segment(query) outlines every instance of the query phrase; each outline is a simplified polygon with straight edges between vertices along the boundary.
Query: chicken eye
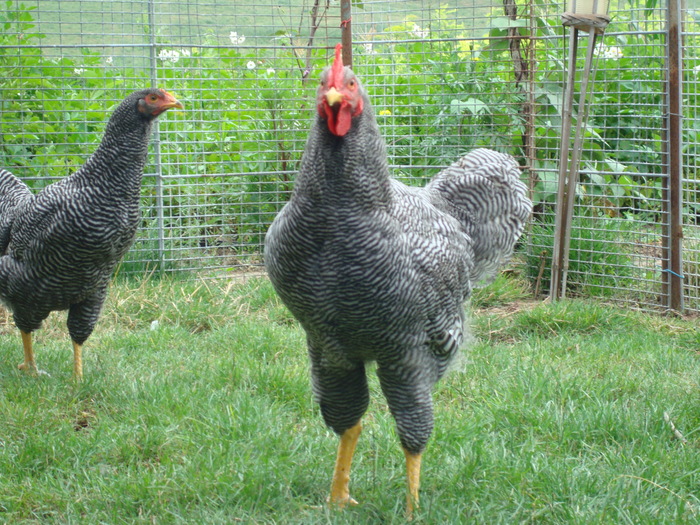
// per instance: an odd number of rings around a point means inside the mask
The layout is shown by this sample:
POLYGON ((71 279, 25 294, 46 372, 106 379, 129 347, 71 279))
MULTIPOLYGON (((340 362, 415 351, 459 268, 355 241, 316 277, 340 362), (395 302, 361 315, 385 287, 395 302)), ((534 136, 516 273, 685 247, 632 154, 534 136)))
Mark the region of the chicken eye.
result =
POLYGON ((151 95, 150 94, 149 99, 152 102, 156 102, 158 99, 159 98, 155 95, 151 95))
POLYGON ((348 84, 350 88, 354 88, 355 86, 355 82, 354 80, 350 80, 348 83, 348 84))

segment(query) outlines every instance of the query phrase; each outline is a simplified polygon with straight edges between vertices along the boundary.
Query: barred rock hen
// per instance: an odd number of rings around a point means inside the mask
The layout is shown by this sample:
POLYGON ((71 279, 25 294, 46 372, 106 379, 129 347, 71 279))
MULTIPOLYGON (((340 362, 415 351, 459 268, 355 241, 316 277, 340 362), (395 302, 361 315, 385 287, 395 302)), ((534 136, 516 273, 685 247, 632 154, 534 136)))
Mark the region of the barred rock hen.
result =
POLYGON ((82 378, 82 345, 92 332, 104 301, 112 271, 133 242, 140 218, 139 209, 141 179, 147 158, 149 140, 153 122, 163 112, 171 108, 183 108, 182 104, 166 91, 158 89, 147 89, 131 94, 116 108, 108 122, 101 144, 85 164, 73 174, 34 195, 25 184, 4 169, 0 173, 0 299, 13 313, 15 323, 21 332, 24 349, 24 361, 19 368, 34 374, 39 374, 34 357, 31 333, 38 328, 52 310, 68 310, 68 328, 74 347, 74 377, 82 378))
POLYGON ((351 462, 369 397, 364 363, 376 360, 379 380, 395 422, 405 455, 408 481, 407 514, 417 505, 421 455, 433 429, 432 390, 456 354, 465 335, 463 305, 474 285, 490 277, 509 258, 532 208, 513 158, 487 149, 476 150, 443 171, 424 189, 408 187, 390 177, 385 148, 367 95, 351 69, 343 66, 338 45, 334 65, 323 72, 317 94, 317 116, 309 135, 292 197, 275 219, 266 236, 265 264, 277 293, 306 331, 314 393, 325 421, 341 437, 329 501, 339 506, 354 502, 348 488, 351 462))

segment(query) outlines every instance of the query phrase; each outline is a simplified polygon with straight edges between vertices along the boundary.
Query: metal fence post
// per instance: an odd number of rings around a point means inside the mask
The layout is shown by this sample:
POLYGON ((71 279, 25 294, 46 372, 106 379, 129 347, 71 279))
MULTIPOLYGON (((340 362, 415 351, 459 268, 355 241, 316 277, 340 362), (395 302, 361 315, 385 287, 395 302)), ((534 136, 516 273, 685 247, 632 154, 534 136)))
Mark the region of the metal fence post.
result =
MULTIPOLYGON (((153 133, 152 142, 154 151, 155 171, 155 182, 158 248, 158 268, 161 273, 165 270, 164 211, 163 184, 163 175, 161 155, 161 145, 158 125, 158 121, 156 120, 153 133)), ((151 87, 157 87, 158 80, 157 69, 158 68, 156 50, 156 33, 155 26, 156 22, 155 13, 155 0, 149 0, 148 5, 149 45, 150 71, 151 87)))
POLYGON ((668 4, 667 49, 667 62, 665 140, 667 176, 665 180, 664 203, 667 219, 664 238, 665 244, 665 256, 663 261, 664 281, 668 308, 679 312, 683 311, 683 268, 682 249, 683 243, 682 210, 682 98, 680 16, 681 11, 680 0, 670 0, 668 4))

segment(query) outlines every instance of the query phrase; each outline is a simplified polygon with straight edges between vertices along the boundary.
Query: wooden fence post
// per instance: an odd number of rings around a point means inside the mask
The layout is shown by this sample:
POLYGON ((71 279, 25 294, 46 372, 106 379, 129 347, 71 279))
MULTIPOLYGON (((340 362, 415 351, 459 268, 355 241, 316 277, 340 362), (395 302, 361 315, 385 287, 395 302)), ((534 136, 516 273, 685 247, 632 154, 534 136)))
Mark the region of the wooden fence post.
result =
POLYGON ((351 0, 341 0, 341 26, 342 30, 341 34, 342 50, 342 57, 344 65, 352 67, 352 32, 351 17, 352 13, 351 6, 351 0))

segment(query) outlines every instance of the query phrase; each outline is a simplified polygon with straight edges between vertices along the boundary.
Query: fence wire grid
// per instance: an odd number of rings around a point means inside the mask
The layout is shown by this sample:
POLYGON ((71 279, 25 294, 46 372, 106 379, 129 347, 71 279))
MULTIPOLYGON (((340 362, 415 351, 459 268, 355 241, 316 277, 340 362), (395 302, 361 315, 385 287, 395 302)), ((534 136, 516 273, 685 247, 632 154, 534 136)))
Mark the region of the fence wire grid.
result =
MULTIPOLYGON (((337 0, 227 1, 209 0, 55 1, 9 0, 0 5, 0 20, 5 28, 0 37, 0 163, 37 190, 77 169, 97 146, 112 108, 132 90, 155 85, 172 91, 187 107, 159 119, 143 184, 143 221, 137 241, 118 270, 123 273, 193 271, 215 274, 260 266, 266 228, 289 197, 314 110, 314 95, 320 70, 331 61, 333 46, 341 40, 343 21, 337 0)), ((467 3, 454 0, 367 1, 351 6, 353 67, 369 91, 386 143, 393 174, 411 184, 422 184, 454 159, 476 147, 488 147, 514 155, 519 160, 535 201, 535 213, 520 260, 538 295, 548 292, 561 131, 561 107, 566 73, 568 30, 560 23, 565 3, 475 0, 467 3)), ((696 183, 698 168, 698 78, 700 74, 700 5, 679 4, 682 26, 682 141, 668 136, 668 51, 669 5, 660 0, 611 2, 612 20, 597 50, 572 230, 572 248, 568 278, 569 293, 604 297, 649 309, 668 305, 669 221, 673 207, 682 206, 684 309, 700 311, 700 197, 696 183), (681 148, 683 203, 669 202, 668 152, 681 148)))

